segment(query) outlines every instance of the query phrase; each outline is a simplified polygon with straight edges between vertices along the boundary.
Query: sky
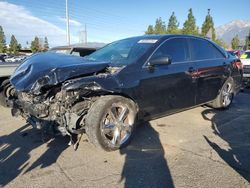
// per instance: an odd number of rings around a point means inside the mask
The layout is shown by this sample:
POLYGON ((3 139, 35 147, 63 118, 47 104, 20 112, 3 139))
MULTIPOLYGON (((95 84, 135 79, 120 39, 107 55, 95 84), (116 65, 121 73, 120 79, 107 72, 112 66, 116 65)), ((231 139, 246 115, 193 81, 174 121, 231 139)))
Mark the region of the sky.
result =
MULTIPOLYGON (((181 26, 187 17, 189 7, 193 9, 193 13, 196 19, 196 23, 200 28, 207 13, 207 8, 211 9, 211 13, 216 27, 227 23, 233 20, 250 20, 250 14, 249 10, 250 4, 250 0, 239 0, 237 1, 229 0, 152 0, 104 0, 68 0, 69 8, 71 43, 77 43, 82 40, 78 39, 82 36, 86 23, 88 40, 90 42, 102 42, 107 43, 127 37, 139 35, 143 35, 149 24, 154 24, 157 17, 161 17, 167 23, 173 10, 181 26)), ((27 41, 29 42, 36 36, 43 38, 47 35, 50 46, 64 45, 67 44, 66 37, 65 8, 65 0, 0 0, 0 25, 3 27, 8 43, 11 35, 14 34, 19 42, 25 47, 27 41)))

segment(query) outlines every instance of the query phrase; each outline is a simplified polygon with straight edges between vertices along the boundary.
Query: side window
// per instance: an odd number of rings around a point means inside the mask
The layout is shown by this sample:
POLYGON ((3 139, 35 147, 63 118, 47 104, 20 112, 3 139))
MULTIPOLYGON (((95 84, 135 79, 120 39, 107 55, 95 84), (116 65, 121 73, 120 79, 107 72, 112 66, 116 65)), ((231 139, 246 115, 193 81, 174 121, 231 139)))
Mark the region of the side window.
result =
POLYGON ((223 54, 214 46, 209 42, 205 40, 199 39, 190 39, 191 48, 192 56, 192 60, 202 60, 211 59, 220 58, 224 58, 223 54))
POLYGON ((167 56, 171 58, 173 63, 175 63, 187 61, 189 60, 189 56, 188 49, 187 40, 184 38, 175 38, 166 41, 161 45, 153 55, 151 58, 152 59, 167 56))
POLYGON ((219 51, 215 46, 214 49, 215 58, 225 58, 223 54, 222 55, 221 51, 219 51))

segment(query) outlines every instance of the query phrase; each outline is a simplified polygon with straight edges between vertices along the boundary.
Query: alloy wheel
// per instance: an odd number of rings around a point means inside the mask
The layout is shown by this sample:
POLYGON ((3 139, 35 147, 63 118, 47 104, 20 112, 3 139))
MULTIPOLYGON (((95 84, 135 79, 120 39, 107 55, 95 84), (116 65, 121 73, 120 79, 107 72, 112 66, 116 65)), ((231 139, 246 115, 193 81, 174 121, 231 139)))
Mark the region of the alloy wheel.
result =
POLYGON ((109 108, 104 116, 103 120, 101 123, 101 134, 104 140, 114 147, 119 147, 127 141, 130 137, 132 133, 135 119, 134 115, 131 110, 127 105, 120 103, 115 103, 109 108))
POLYGON ((231 103, 233 98, 232 85, 231 83, 227 83, 225 87, 223 87, 222 95, 223 105, 225 107, 229 106, 231 103))

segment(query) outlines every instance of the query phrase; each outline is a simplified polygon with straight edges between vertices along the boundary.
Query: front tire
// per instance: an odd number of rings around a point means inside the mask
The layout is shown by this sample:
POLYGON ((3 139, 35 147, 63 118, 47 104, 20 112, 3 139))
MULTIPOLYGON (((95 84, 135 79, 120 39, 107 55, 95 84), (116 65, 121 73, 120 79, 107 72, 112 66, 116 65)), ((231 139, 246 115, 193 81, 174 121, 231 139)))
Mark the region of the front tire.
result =
POLYGON ((119 149, 127 145, 130 141, 134 133, 136 124, 135 122, 136 118, 137 110, 135 103, 131 100, 127 98, 119 96, 115 96, 109 95, 111 96, 103 96, 96 100, 91 107, 86 117, 85 123, 86 127, 86 133, 91 143, 98 147, 100 147, 107 151, 111 151, 119 149))
POLYGON ((233 100, 234 94, 234 83, 232 78, 229 78, 224 84, 221 89, 219 94, 215 100, 210 104, 208 105, 210 106, 217 109, 224 109, 228 108, 231 104, 233 100))

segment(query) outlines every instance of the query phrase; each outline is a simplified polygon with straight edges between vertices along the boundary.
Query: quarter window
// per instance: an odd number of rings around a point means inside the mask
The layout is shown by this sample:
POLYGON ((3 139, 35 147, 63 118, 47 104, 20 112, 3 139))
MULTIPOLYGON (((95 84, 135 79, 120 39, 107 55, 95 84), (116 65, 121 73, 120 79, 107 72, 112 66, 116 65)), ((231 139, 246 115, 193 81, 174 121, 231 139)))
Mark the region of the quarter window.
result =
POLYGON ((184 38, 175 38, 166 41, 160 46, 152 56, 151 59, 155 59, 160 57, 164 57, 166 56, 171 58, 173 63, 175 63, 187 61, 189 60, 189 56, 188 49, 187 40, 184 38))
POLYGON ((209 59, 224 58, 223 54, 213 45, 209 42, 205 40, 199 39, 190 39, 191 48, 192 56, 192 60, 202 60, 209 59))

